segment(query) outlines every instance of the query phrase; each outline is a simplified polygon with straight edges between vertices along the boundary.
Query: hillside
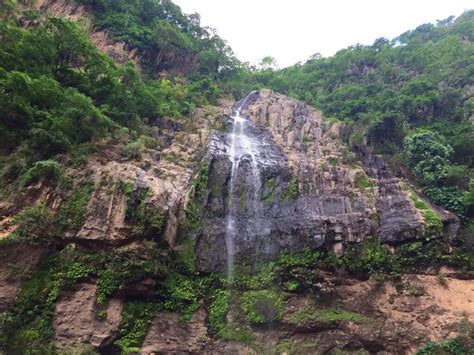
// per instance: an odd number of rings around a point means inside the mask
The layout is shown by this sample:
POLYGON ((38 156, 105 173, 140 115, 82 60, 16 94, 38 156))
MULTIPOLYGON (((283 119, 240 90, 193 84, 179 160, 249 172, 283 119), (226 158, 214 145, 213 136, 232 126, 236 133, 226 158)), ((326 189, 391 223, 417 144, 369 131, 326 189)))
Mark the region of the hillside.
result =
POLYGON ((308 62, 284 69, 252 68, 236 59, 229 46, 210 29, 201 27, 198 14, 186 15, 170 0, 56 0, 22 1, 7 0, 0 4, 0 258, 0 353, 11 354, 247 353, 326 354, 367 353, 472 354, 474 309, 472 301, 474 285, 474 152, 473 11, 407 32, 393 40, 379 39, 371 46, 353 46, 325 59, 315 54, 308 62))

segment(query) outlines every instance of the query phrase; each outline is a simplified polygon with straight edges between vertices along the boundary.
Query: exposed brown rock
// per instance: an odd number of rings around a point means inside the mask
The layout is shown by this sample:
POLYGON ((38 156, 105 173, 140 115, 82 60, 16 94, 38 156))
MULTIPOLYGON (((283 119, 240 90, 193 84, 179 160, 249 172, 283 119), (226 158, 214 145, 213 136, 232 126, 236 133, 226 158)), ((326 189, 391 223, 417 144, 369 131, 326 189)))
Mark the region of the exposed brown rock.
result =
POLYGON ((121 320, 122 302, 117 299, 111 299, 103 310, 106 312, 106 318, 99 317, 99 311, 103 309, 96 304, 96 295, 97 285, 84 283, 76 286, 77 291, 72 291, 62 296, 56 305, 53 324, 55 332, 55 340, 60 347, 84 343, 89 344, 97 348, 109 345, 114 339, 121 320))

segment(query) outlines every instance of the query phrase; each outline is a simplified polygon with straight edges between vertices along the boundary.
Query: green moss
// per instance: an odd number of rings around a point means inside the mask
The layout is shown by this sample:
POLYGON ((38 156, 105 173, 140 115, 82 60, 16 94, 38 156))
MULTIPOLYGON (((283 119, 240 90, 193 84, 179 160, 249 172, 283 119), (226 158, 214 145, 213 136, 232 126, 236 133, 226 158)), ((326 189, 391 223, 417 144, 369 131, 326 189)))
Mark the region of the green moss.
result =
POLYGON ((151 191, 150 188, 146 187, 141 190, 137 199, 133 200, 131 196, 127 197, 126 218, 131 221, 135 222, 137 232, 141 234, 149 234, 155 236, 162 233, 166 222, 164 214, 158 209, 153 206, 150 206, 146 201, 147 197, 151 195, 151 191))
POLYGON ((229 290, 217 289, 212 292, 210 299, 210 303, 208 309, 208 319, 209 327, 213 333, 221 337, 225 331, 227 323, 226 317, 229 310, 229 305, 231 294, 229 290))
POLYGON ((361 171, 358 171, 355 175, 354 179, 354 183, 357 188, 360 189, 365 189, 372 188, 373 186, 373 184, 368 177, 365 172, 361 171))
POLYGON ((261 200, 266 203, 274 203, 276 200, 276 180, 273 176, 265 182, 263 190, 263 195, 261 200))
POLYGON ((81 227, 85 222, 85 216, 88 203, 91 195, 94 190, 94 183, 89 181, 82 184, 75 188, 71 194, 66 200, 64 205, 63 205, 59 215, 59 224, 63 230, 71 228, 72 229, 77 229, 81 227))
POLYGON ((226 324, 220 332, 219 337, 224 340, 233 341, 249 345, 253 345, 255 341, 255 337, 253 333, 249 330, 245 328, 241 325, 233 322, 226 324))
POLYGON ((234 287, 243 290, 256 290, 272 286, 276 281, 276 274, 274 271, 275 263, 268 263, 261 266, 258 272, 251 272, 255 265, 241 265, 238 267, 236 269, 234 277, 234 287))
POLYGON ((181 227, 186 232, 197 230, 201 226, 202 222, 203 215, 202 206, 205 197, 209 179, 209 168, 206 164, 202 163, 199 167, 198 177, 193 181, 193 188, 190 196, 190 200, 187 207, 186 212, 186 218, 181 227))
POLYGON ((427 237, 437 234, 441 233, 443 228, 443 224, 440 218, 437 213, 433 210, 424 202, 420 199, 418 197, 414 192, 411 192, 411 198, 414 203, 416 208, 420 210, 422 213, 425 224, 427 237))
POLYGON ((239 207, 242 209, 244 209, 246 205, 246 193, 245 189, 243 189, 240 191, 239 198, 239 207))
POLYGON ((350 311, 339 309, 330 308, 326 309, 316 309, 307 307, 299 310, 292 314, 289 319, 288 322, 293 325, 298 325, 305 322, 312 321, 330 322, 345 321, 351 321, 357 323, 369 323, 371 319, 361 314, 350 311))
POLYGON ((293 176, 289 182, 287 191, 282 191, 280 198, 281 202, 287 200, 291 202, 297 201, 296 200, 298 196, 298 190, 299 184, 297 176, 293 176))
POLYGON ((282 318, 285 307, 285 303, 281 294, 275 291, 269 290, 260 290, 256 291, 247 291, 242 294, 242 308, 248 321, 253 324, 261 324, 276 321, 282 318))
POLYGON ((122 313, 122 318, 119 329, 119 339, 115 343, 121 350, 123 354, 127 354, 139 351, 151 325, 155 317, 158 306, 156 303, 148 301, 127 301, 124 305, 122 313))

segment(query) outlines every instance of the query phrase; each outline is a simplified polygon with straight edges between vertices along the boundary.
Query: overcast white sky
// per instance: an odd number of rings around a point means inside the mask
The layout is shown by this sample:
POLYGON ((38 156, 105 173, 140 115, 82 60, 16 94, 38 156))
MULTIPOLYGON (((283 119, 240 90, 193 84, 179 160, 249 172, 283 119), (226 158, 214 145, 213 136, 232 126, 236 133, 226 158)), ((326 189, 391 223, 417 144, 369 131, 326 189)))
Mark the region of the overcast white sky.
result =
POLYGON ((173 0, 186 13, 198 12, 201 16, 201 25, 216 28, 220 36, 228 41, 239 59, 256 64, 266 55, 274 56, 281 68, 308 59, 310 55, 319 52, 324 56, 332 55, 338 50, 357 43, 372 44, 376 38, 381 37, 392 39, 400 34, 421 24, 444 19, 451 15, 459 16, 464 10, 474 8, 474 0, 399 0, 395 1, 379 0, 295 0, 288 1, 277 0, 173 0))

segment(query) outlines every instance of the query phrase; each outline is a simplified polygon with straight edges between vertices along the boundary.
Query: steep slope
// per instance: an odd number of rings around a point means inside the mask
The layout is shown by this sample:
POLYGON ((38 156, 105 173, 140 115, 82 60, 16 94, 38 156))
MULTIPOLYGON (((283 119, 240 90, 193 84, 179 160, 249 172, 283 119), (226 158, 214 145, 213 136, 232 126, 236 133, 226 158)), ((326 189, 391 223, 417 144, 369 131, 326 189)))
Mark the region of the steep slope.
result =
POLYGON ((343 125, 326 122, 320 114, 304 104, 268 90, 252 93, 241 112, 251 120, 245 127, 251 149, 241 152, 236 167, 232 167, 229 152, 235 131, 214 133, 210 144, 208 182, 209 188, 203 210, 206 216, 198 238, 197 254, 200 267, 204 270, 224 270, 226 261, 226 246, 222 237, 226 232, 230 201, 238 201, 237 219, 235 223, 235 255, 252 263, 276 258, 285 249, 301 252, 306 248, 332 247, 342 255, 344 246, 366 240, 372 235, 383 243, 399 244, 406 241, 444 236, 449 239, 456 238, 458 226, 457 218, 448 212, 439 210, 435 213, 430 206, 428 212, 435 214, 434 220, 429 220, 415 207, 416 194, 409 186, 392 175, 379 156, 365 156, 365 165, 358 161, 341 139, 340 135, 343 125), (240 184, 231 190, 231 169, 237 169, 236 179, 240 184), (253 159, 258 173, 253 172, 253 159))
POLYGON ((459 231, 460 219, 428 201, 411 179, 395 177, 369 139, 354 139, 357 125, 328 118, 303 102, 267 89, 253 91, 236 104, 218 94, 244 71, 223 41, 200 26, 196 15, 185 16, 172 2, 150 0, 130 1, 46 0, 20 6, 14 1, 1 2, 0 61, 0 256, 4 262, 0 266, 0 353, 152 353, 169 352, 248 353, 413 352, 423 347, 424 351, 445 350, 467 354, 472 346, 474 256, 459 231))

